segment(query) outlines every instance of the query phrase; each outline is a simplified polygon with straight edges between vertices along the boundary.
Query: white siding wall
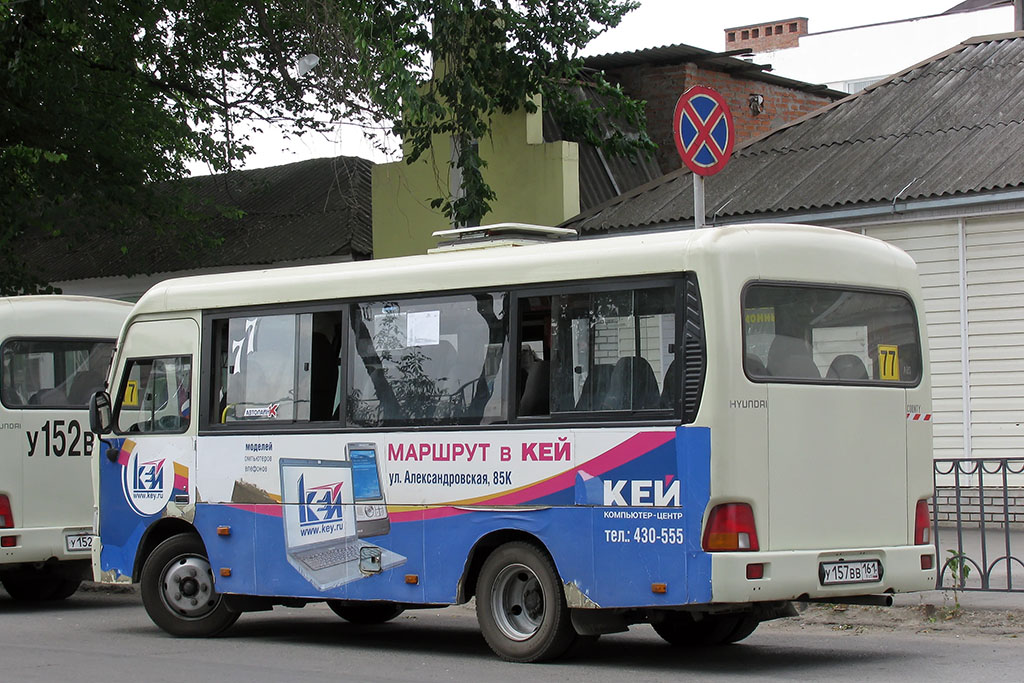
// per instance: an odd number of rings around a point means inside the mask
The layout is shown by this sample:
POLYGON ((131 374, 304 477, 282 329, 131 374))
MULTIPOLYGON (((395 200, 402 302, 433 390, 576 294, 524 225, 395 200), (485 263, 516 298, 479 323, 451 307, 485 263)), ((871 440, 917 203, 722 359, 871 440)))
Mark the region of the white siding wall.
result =
POLYGON ((958 242, 959 225, 956 219, 932 222, 868 227, 865 234, 888 242, 906 251, 918 264, 925 302, 925 314, 930 352, 933 394, 934 454, 935 458, 964 457, 963 407, 958 242))
POLYGON ((1024 216, 968 219, 966 233, 969 360, 971 395, 972 453, 974 457, 1019 457, 1024 455, 1024 216))

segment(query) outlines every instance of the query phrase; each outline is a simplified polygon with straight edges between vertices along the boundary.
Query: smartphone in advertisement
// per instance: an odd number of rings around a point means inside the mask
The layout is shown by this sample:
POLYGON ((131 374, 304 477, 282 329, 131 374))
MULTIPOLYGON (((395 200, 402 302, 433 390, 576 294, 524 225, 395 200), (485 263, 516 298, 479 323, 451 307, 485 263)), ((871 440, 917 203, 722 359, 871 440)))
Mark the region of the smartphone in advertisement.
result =
POLYGON ((390 530, 390 524, 378 460, 376 443, 349 443, 346 447, 346 455, 352 466, 353 493, 356 511, 356 531, 359 538, 386 535, 390 530))

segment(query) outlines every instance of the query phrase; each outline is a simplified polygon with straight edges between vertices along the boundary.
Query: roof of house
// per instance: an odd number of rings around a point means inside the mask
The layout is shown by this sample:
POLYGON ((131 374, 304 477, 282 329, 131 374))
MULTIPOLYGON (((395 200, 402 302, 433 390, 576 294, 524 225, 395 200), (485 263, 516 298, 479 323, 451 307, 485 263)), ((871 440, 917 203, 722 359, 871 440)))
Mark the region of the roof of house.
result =
POLYGON ((964 0, 941 14, 952 14, 956 13, 987 9, 995 7, 1013 4, 1013 0, 964 0))
MULTIPOLYGON (((738 147, 724 170, 705 181, 705 204, 708 218, 737 217, 756 213, 761 218, 854 205, 867 205, 919 198, 948 197, 1024 186, 1024 107, 1019 93, 1024 92, 1024 32, 974 38, 842 100, 738 147)), ((684 222, 693 219, 692 175, 685 167, 646 184, 564 223, 583 232, 630 229, 684 222)))
MULTIPOLYGON (((616 155, 581 140, 573 140, 578 142, 580 210, 585 211, 601 204, 633 188, 661 177, 663 173, 655 157, 640 153, 632 156, 616 155)), ((545 143, 568 139, 561 124, 549 110, 543 110, 543 134, 545 143)), ((613 129, 620 129, 629 134, 636 134, 636 130, 622 121, 612 121, 602 113, 597 120, 601 135, 607 138, 613 133, 613 129)), ((576 87, 575 94, 600 112, 605 110, 600 97, 592 88, 576 87)))
POLYGON ((147 227, 128 233, 91 234, 71 248, 66 238, 43 239, 24 250, 27 263, 38 264, 42 278, 49 281, 181 271, 207 267, 259 265, 336 257, 366 258, 372 255, 371 200, 371 161, 353 157, 336 157, 302 161, 279 166, 188 178, 177 182, 191 192, 202 232, 220 241, 214 248, 180 249, 183 232, 147 227))
POLYGON ((725 52, 715 52, 689 45, 678 44, 639 50, 598 55, 584 58, 584 65, 592 69, 609 70, 641 65, 664 65, 688 63, 755 81, 759 81, 802 92, 806 92, 838 99, 845 96, 844 92, 833 90, 822 84, 813 84, 771 74, 771 65, 755 63, 737 56, 751 54, 747 48, 725 52))
MULTIPOLYGON (((733 54, 741 54, 742 50, 724 53, 717 53, 693 46, 679 44, 635 51, 598 55, 585 58, 585 66, 591 69, 606 70, 639 65, 654 66, 691 63, 753 81, 765 82, 800 92, 811 93, 836 100, 846 96, 844 92, 831 90, 823 85, 817 85, 773 75, 767 72, 771 67, 736 58, 733 54)), ((655 156, 639 155, 635 157, 618 156, 576 139, 579 144, 580 209, 586 211, 628 191, 662 176, 662 171, 655 156)), ((549 112, 545 111, 544 122, 544 137, 546 142, 567 139, 560 124, 549 112)), ((576 94, 593 105, 596 110, 603 111, 601 99, 592 88, 576 88, 576 94)), ((620 121, 613 122, 606 117, 599 116, 598 124, 603 135, 610 136, 614 127, 629 131, 629 127, 620 121)))

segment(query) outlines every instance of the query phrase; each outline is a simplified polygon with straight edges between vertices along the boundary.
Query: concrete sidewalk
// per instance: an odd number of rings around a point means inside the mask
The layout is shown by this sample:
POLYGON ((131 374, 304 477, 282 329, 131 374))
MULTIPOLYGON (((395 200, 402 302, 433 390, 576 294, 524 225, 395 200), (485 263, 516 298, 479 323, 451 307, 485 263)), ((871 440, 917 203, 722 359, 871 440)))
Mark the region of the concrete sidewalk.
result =
POLYGON ((963 610, 1000 610, 1020 612, 1024 613, 1024 592, 970 591, 960 591, 955 596, 952 590, 946 589, 894 595, 894 607, 923 607, 929 605, 939 608, 952 607, 958 602, 963 610))
POLYGON ((965 588, 980 589, 983 585, 983 578, 987 578, 988 590, 961 590, 953 593, 954 580, 949 567, 945 569, 942 579, 943 589, 895 596, 895 607, 935 606, 940 608, 953 606, 958 602, 964 610, 1007 610, 1024 612, 1024 530, 986 529, 984 535, 978 528, 964 528, 958 541, 957 529, 953 527, 941 527, 938 531, 938 564, 940 568, 952 557, 950 550, 963 553, 965 565, 970 568, 965 583, 965 588), (1008 587, 1018 589, 1020 592, 1006 591, 1008 587))

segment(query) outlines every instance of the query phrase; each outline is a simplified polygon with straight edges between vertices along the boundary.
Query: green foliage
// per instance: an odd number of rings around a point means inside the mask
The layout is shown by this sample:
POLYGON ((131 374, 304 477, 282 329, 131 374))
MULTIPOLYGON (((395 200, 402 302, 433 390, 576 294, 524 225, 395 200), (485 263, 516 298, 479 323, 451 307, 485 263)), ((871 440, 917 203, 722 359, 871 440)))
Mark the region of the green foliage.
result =
MULTIPOLYGON (((458 198, 447 197, 447 186, 432 203, 457 224, 477 223, 488 211, 495 197, 485 180, 485 166, 475 143, 488 137, 493 116, 521 109, 536 111, 532 96, 540 95, 545 106, 560 120, 567 137, 600 145, 615 154, 649 153, 655 147, 644 131, 643 103, 631 100, 597 74, 584 75, 578 51, 605 29, 616 25, 637 3, 632 0, 408 0, 402 2, 343 0, 339 2, 315 2, 314 18, 322 28, 314 45, 325 74, 349 94, 361 91, 347 113, 369 125, 383 120, 394 122, 394 131, 403 138, 409 164, 417 160, 441 138, 455 140, 457 152, 452 163, 461 170, 462 192, 458 198), (583 88, 595 88, 604 106, 597 110, 584 95, 583 88), (619 126, 638 132, 627 134, 619 126)), ((341 101, 341 94, 327 88, 316 96, 321 101, 341 101)))
POLYGON ((954 605, 953 609, 949 611, 946 617, 947 619, 956 617, 960 615, 961 611, 959 600, 959 590, 963 589, 970 574, 971 568, 966 555, 954 549, 950 549, 946 552, 951 556, 947 559, 946 563, 949 568, 953 583, 952 589, 954 597, 954 605))
POLYGON ((946 561, 950 569, 951 576, 954 581, 954 588, 963 588, 970 573, 971 568, 966 558, 966 554, 961 553, 954 549, 951 549, 947 551, 950 556, 946 561))
POLYGON ((444 188, 437 203, 455 223, 479 221, 494 199, 475 142, 487 138, 495 114, 535 108, 530 98, 539 94, 564 123, 566 133, 624 154, 654 148, 646 135, 620 131, 642 129, 642 103, 632 102, 598 75, 581 76, 578 50, 635 6, 634 0, 166 0, 159 3, 125 0, 0 0, 0 249, 0 294, 45 289, 12 246, 60 230, 68 250, 88 248, 87 236, 93 231, 178 230, 184 249, 208 249, 213 243, 195 220, 195 203, 175 181, 187 175, 187 163, 202 160, 216 173, 234 169, 252 150, 247 131, 274 124, 288 134, 331 131, 342 121, 401 134, 413 161, 440 135, 458 141, 463 193, 453 200, 444 188), (318 54, 319 65, 299 78, 292 67, 300 56, 318 54), (597 110, 581 97, 582 88, 595 88, 604 106, 597 110))

